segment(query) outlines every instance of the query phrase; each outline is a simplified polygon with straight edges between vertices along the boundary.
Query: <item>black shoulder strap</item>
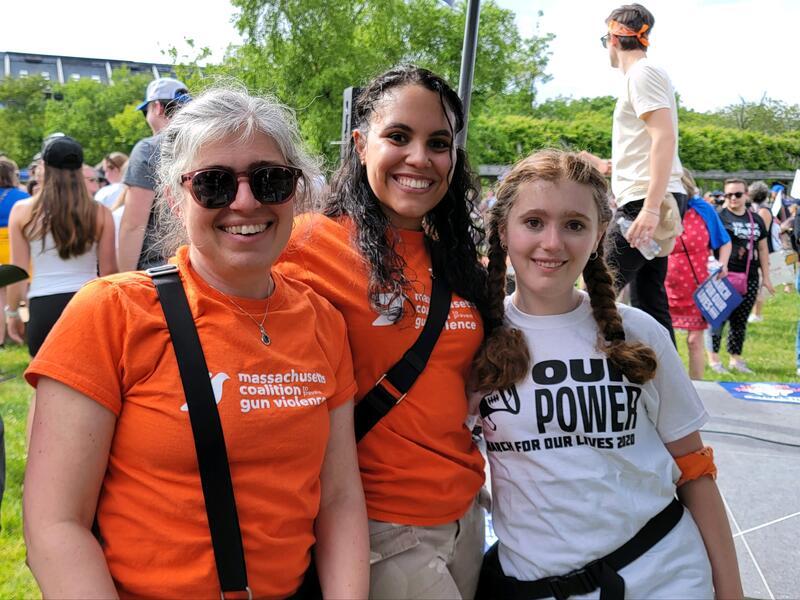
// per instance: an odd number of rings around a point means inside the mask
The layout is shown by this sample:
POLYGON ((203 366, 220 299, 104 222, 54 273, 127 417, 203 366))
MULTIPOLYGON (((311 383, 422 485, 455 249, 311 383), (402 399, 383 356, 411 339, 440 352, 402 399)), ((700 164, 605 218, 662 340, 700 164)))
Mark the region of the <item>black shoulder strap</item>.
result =
POLYGON ((177 359, 191 424, 217 571, 223 596, 227 592, 246 592, 250 597, 240 528, 223 432, 205 358, 177 267, 171 264, 148 269, 147 273, 153 279, 166 320, 177 359))
POLYGON ((355 407, 354 416, 356 441, 360 441, 391 409, 402 401, 425 368, 435 345, 446 322, 450 310, 452 294, 444 277, 432 271, 432 287, 429 311, 424 327, 414 344, 408 349, 400 360, 385 373, 355 407), (401 395, 397 397, 383 386, 384 382, 388 383, 401 395))

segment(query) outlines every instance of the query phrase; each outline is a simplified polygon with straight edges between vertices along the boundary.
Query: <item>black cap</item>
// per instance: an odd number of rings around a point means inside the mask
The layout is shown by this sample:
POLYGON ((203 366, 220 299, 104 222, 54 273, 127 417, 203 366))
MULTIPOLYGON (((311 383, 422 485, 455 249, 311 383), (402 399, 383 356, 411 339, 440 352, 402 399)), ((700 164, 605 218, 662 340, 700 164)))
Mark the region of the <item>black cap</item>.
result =
POLYGON ((45 164, 52 167, 64 169, 76 170, 81 168, 83 163, 83 150, 81 145, 74 139, 65 135, 53 137, 46 140, 43 146, 42 153, 42 157, 45 164))

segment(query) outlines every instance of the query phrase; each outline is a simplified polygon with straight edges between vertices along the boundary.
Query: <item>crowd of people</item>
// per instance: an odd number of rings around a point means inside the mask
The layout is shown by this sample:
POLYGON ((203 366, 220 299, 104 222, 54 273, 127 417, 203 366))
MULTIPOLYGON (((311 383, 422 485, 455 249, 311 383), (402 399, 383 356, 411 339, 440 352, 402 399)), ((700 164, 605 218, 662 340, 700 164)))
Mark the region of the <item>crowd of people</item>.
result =
MULTIPOLYGON (((356 126, 330 185, 320 186, 320 161, 305 151, 293 113, 275 100, 232 85, 211 87, 196 97, 176 78, 155 79, 139 107, 153 132, 130 153, 110 152, 97 169, 85 165, 81 143, 62 133, 45 139, 27 194, 17 190, 16 164, 0 158, 0 218, 7 219, 11 261, 33 275, 5 291, 7 335, 27 342, 32 358, 24 377, 36 389, 24 490, 25 534, 30 567, 45 597, 190 597, 233 593, 272 598, 406 598, 743 597, 733 540, 718 488, 713 454, 698 432, 709 417, 690 379, 703 377, 705 322, 691 296, 709 274, 709 255, 719 260, 718 278, 742 273, 744 302, 728 318, 730 368, 747 372, 743 347, 748 318, 761 286, 771 291, 768 254, 790 226, 790 213, 776 214, 743 180, 726 180, 720 210, 704 198, 679 161, 676 97, 665 71, 646 60, 654 16, 638 3, 612 11, 601 43, 628 83, 615 113, 611 160, 558 150, 539 151, 519 161, 486 198, 456 137, 466 123, 462 102, 444 78, 412 64, 393 67, 365 84, 353 106, 356 126), (689 374, 677 354, 674 328, 689 330, 689 374), (484 553, 484 512, 490 506, 499 542, 484 553), (477 434, 482 431, 492 479, 489 500, 477 434), (616 303, 627 286, 633 307, 616 303), (26 327, 20 311, 24 302, 31 314, 26 327)), ((708 335, 710 367, 719 373, 722 327, 708 335)))

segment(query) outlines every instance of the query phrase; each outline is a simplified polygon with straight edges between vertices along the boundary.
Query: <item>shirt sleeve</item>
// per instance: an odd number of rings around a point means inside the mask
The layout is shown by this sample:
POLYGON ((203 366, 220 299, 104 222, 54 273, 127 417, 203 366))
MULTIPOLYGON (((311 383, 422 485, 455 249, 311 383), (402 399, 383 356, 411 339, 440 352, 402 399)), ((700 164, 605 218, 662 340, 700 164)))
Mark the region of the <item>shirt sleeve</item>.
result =
POLYGON ((36 388, 40 377, 48 377, 64 384, 97 402, 119 416, 121 408, 122 390, 122 362, 125 324, 124 311, 117 286, 104 280, 95 280, 84 286, 72 299, 47 337, 45 342, 23 375, 29 384, 36 388))
POLYGON ((714 208, 703 200, 695 202, 690 202, 692 208, 694 208, 703 220, 709 233, 711 248, 716 250, 725 244, 731 241, 730 237, 714 208))
POLYGON ((156 185, 154 160, 155 160, 156 147, 151 138, 138 141, 132 150, 127 169, 123 182, 126 186, 143 188, 149 190, 154 190, 156 185))
POLYGON ((644 65, 640 68, 633 71, 628 82, 629 98, 638 119, 644 114, 662 108, 671 108, 673 99, 673 91, 668 78, 664 72, 659 69, 649 65, 644 65))
POLYGON ((699 430, 708 420, 709 416, 693 384, 688 376, 678 353, 671 341, 666 329, 648 315, 637 309, 621 306, 626 333, 630 339, 637 339, 650 346, 657 354, 657 370, 654 379, 645 385, 652 385, 654 389, 652 404, 646 406, 648 413, 664 443, 673 442, 699 430))

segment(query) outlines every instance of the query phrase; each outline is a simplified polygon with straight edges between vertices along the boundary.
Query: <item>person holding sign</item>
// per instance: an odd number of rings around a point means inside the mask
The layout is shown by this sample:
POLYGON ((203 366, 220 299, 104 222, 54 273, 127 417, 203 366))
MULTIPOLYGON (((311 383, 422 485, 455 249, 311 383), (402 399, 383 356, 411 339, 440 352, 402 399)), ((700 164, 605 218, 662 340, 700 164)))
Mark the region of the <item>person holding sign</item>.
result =
MULTIPOLYGON (((759 290, 762 285, 771 293, 775 293, 770 279, 769 262, 769 251, 767 243, 768 231, 761 217, 746 208, 748 198, 747 183, 740 179, 727 179, 724 185, 725 203, 719 215, 732 241, 733 247, 728 263, 728 271, 741 279, 743 301, 730 315, 728 319, 730 326, 727 343, 730 369, 749 374, 753 372, 743 360, 742 355, 749 315, 754 304, 759 290), (759 282, 759 268, 762 278, 759 282)), ((719 356, 724 323, 711 331, 710 347, 707 346, 710 368, 717 373, 726 373, 719 356)))
POLYGON ((689 358, 689 374, 691 379, 698 380, 703 378, 705 359, 703 332, 708 326, 693 298, 699 285, 708 278, 708 264, 709 248, 718 250, 722 267, 717 276, 721 278, 727 276, 727 265, 731 250, 731 240, 715 210, 699 196, 692 174, 685 168, 682 183, 691 196, 688 201, 688 208, 682 222, 684 231, 678 238, 670 256, 665 284, 673 326, 677 329, 687 329, 687 343, 689 358))
POLYGON ((500 185, 488 224, 490 301, 487 338, 473 363, 473 410, 482 416, 492 476, 494 529, 500 541, 484 558, 478 598, 563 598, 600 592, 602 598, 742 598, 733 539, 714 477, 713 451, 704 445, 698 430, 709 418, 664 327, 639 309, 616 304, 613 280, 605 261, 603 239, 611 216, 604 177, 587 162, 575 155, 552 150, 540 152, 518 162, 500 185), (512 296, 505 297, 506 257, 515 268, 517 288, 512 296), (575 283, 582 274, 587 292, 580 291, 575 283))

